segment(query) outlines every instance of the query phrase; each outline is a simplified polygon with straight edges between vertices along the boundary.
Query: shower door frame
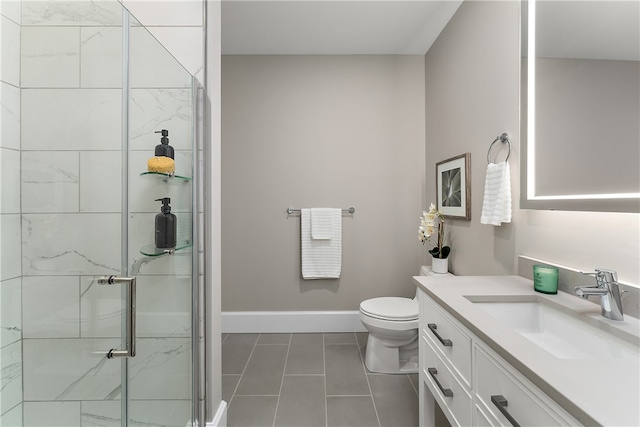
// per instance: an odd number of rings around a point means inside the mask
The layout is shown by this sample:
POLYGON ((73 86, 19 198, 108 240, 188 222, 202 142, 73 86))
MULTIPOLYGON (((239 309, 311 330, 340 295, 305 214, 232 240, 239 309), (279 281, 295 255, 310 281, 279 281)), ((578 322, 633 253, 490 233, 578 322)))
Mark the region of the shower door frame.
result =
MULTIPOLYGON (((130 215, 129 198, 129 117, 130 82, 129 74, 130 68, 129 56, 130 50, 129 36, 130 32, 130 13, 123 5, 122 10, 122 127, 122 177, 121 186, 122 190, 121 227, 121 271, 124 277, 129 277, 129 219, 130 215)), ((121 358, 121 427, 129 427, 129 358, 121 358)), ((121 321, 121 346, 127 346, 127 333, 126 322, 121 321)), ((126 290, 123 286, 121 291, 122 301, 126 301, 126 290)))

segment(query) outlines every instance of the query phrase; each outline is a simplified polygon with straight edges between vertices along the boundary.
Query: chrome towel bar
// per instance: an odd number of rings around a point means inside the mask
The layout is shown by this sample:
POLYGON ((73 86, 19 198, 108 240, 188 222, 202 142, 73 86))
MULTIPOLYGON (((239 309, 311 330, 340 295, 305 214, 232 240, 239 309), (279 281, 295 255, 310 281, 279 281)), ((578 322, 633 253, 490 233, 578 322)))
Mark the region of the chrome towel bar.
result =
MULTIPOLYGON (((300 213, 301 211, 301 209, 297 209, 289 207, 287 209, 287 214, 292 215, 290 214, 296 213, 300 213)), ((347 209, 342 209, 342 213, 344 214, 346 213, 350 214, 354 214, 355 213, 355 209, 354 207, 350 207, 347 209)))

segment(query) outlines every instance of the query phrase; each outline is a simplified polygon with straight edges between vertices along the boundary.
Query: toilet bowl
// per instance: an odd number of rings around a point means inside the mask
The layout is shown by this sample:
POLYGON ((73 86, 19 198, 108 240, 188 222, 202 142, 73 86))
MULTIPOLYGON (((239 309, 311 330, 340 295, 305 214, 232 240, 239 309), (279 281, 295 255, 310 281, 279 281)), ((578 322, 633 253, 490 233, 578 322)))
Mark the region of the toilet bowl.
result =
MULTIPOLYGON (((369 333, 365 357, 365 365, 369 371, 379 373, 418 373, 418 304, 417 295, 412 299, 399 297, 382 297, 365 300, 360 305, 359 316, 361 321, 369 333)), ((422 266, 419 274, 424 276, 435 275, 451 275, 451 273, 441 274, 433 273, 430 266, 422 266)))
POLYGON ((364 326, 369 332, 365 356, 365 365, 369 371, 380 373, 418 373, 418 303, 417 298, 381 297, 363 301, 360 305, 359 316, 364 326))

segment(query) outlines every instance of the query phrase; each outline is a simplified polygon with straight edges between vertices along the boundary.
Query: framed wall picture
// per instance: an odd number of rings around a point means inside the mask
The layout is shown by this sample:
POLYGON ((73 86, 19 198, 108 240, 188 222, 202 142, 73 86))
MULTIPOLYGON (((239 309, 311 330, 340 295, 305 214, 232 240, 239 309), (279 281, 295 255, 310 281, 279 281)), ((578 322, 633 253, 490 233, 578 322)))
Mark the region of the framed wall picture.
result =
POLYGON ((437 205, 437 209, 443 213, 446 217, 470 220, 471 218, 470 153, 466 153, 440 162, 436 164, 437 205))

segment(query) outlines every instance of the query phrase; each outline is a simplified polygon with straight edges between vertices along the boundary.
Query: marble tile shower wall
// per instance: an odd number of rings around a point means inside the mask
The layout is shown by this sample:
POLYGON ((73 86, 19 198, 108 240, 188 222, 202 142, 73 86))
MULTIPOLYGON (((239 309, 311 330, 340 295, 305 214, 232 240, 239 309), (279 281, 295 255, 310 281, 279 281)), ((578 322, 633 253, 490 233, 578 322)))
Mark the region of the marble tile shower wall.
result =
MULTIPOLYGON (((120 425, 121 362, 104 358, 106 350, 120 345, 121 288, 96 286, 94 276, 121 273, 122 124, 122 11, 118 1, 96 2, 24 2, 14 26, 5 26, 6 16, 2 17, 3 80, 2 85, 2 351, 2 425, 9 425, 24 414, 24 425, 120 425), (4 78, 6 31, 18 42, 17 66, 21 79, 4 78), (17 112, 18 122, 5 130, 5 110, 17 112), (6 190, 5 182, 18 184, 6 190)), ((191 237, 191 186, 172 186, 139 178, 160 137, 152 132, 167 128, 176 153, 176 173, 191 176, 192 107, 191 78, 143 27, 132 27, 130 41, 129 267, 142 258, 140 248, 153 242, 153 220, 161 205, 153 200, 169 196, 178 219, 178 239, 191 237)), ((137 317, 138 355, 130 361, 130 412, 133 422, 148 425, 186 425, 191 412, 191 251, 180 255, 165 257, 143 264, 138 275, 137 317)))

